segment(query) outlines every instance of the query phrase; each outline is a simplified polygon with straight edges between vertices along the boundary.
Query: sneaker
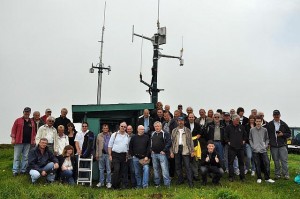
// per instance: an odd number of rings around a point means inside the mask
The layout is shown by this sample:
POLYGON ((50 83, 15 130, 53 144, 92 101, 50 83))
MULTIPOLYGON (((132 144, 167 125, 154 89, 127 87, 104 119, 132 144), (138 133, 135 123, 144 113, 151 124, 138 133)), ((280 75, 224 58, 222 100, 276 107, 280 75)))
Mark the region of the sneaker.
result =
POLYGON ((274 183, 275 181, 271 179, 267 179, 269 180, 264 180, 269 183, 274 183))
POLYGON ((286 175, 284 178, 284 179, 289 180, 290 179, 289 175, 286 175))
POLYGON ((159 185, 155 185, 155 188, 159 188, 161 186, 159 185))
POLYGON ((255 171, 252 171, 251 174, 251 176, 255 176, 255 171))
POLYGON ((234 173, 238 176, 240 175, 240 171, 238 170, 237 169, 234 173))
POLYGON ((103 185, 100 181, 96 186, 96 187, 100 187, 99 188, 104 186, 104 183, 103 185))
POLYGON ((282 176, 279 175, 275 176, 275 180, 279 180, 281 177, 282 176))
POLYGON ((245 176, 248 172, 247 168, 244 172, 245 176))
POLYGON ((261 179, 257 179, 257 183, 261 184, 260 183, 263 181, 261 179))
POLYGON ((227 169, 226 168, 225 173, 229 173, 229 170, 227 169))
POLYGON ((109 190, 112 186, 112 184, 111 183, 107 183, 106 186, 109 190))

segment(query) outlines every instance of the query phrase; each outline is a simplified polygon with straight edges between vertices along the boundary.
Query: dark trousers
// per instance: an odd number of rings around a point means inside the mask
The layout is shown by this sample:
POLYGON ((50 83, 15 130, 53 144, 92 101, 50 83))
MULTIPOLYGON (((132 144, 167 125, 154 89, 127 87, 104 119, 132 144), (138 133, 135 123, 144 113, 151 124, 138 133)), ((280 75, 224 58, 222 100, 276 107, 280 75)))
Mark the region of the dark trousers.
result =
POLYGON ((236 155, 238 159, 239 168, 240 172, 240 179, 244 179, 245 178, 244 169, 244 150, 243 148, 239 149, 235 149, 235 148, 229 146, 228 151, 228 155, 229 163, 228 161, 229 167, 229 178, 233 178, 234 176, 234 169, 233 164, 235 157, 236 155))
POLYGON ((123 186, 127 187, 128 185, 128 166, 126 158, 126 153, 120 153, 112 152, 112 164, 113 168, 112 181, 113 188, 120 188, 121 178, 123 179, 123 186))
POLYGON ((270 178, 270 163, 267 152, 263 153, 254 153, 253 151, 253 158, 255 163, 257 176, 258 179, 262 179, 261 173, 263 168, 265 180, 269 180, 270 178))
POLYGON ((189 184, 192 184, 192 172, 190 163, 190 159, 191 159, 190 155, 182 155, 183 146, 179 146, 177 155, 176 153, 175 156, 175 167, 176 173, 178 177, 178 182, 183 182, 183 172, 182 165, 183 163, 186 171, 186 176, 188 180, 189 184))
POLYGON ((201 166, 201 172, 202 178, 202 182, 207 182, 207 177, 208 173, 211 173, 213 175, 212 182, 216 184, 219 182, 224 173, 223 169, 221 168, 219 168, 215 166, 201 166))
POLYGON ((170 177, 174 177, 175 171, 175 159, 173 158, 168 158, 169 165, 168 163, 169 167, 169 171, 170 177))
POLYGON ((129 159, 128 161, 129 173, 130 177, 131 187, 136 187, 137 185, 136 179, 135 176, 135 169, 133 163, 133 159, 129 159))

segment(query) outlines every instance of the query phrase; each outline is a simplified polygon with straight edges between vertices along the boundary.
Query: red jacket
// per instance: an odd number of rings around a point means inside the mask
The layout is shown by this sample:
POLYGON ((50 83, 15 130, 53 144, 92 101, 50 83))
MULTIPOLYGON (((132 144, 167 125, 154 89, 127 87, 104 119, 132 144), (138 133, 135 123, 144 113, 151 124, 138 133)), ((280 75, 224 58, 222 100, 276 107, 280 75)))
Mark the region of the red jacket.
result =
MULTIPOLYGON (((23 142, 23 133, 24 119, 25 118, 21 117, 17 119, 16 119, 13 125, 11 133, 10 137, 15 138, 15 144, 22 144, 23 142)), ((31 119, 30 119, 32 127, 31 140, 31 144, 35 144, 35 140, 36 134, 34 121, 31 119)))

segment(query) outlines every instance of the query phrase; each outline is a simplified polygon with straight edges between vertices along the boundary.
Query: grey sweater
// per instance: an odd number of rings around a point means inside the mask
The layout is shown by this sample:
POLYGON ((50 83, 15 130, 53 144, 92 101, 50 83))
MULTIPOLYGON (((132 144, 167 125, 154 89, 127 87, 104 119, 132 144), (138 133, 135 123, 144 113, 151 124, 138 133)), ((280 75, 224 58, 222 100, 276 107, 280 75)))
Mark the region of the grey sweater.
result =
POLYGON ((268 132, 266 128, 262 127, 258 129, 257 127, 254 127, 250 129, 249 137, 249 141, 251 146, 253 150, 253 152, 258 153, 263 153, 267 152, 267 149, 269 142, 268 132))

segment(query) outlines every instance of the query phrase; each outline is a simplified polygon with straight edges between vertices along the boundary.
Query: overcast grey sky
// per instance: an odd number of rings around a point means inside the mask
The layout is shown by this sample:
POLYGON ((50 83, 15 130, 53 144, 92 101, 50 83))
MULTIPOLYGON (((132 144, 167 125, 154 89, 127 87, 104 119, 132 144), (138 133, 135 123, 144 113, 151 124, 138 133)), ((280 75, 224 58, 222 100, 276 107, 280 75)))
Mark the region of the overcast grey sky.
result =
MULTIPOLYGON (((300 0, 294 0, 212 0, 208 1, 198 0, 160 0, 160 24, 167 27, 167 44, 162 46, 164 54, 178 55, 181 47, 181 37, 184 36, 184 53, 185 65, 180 68, 178 60, 162 58, 159 61, 158 87, 166 90, 159 94, 159 100, 170 105, 173 112, 179 102, 185 107, 192 106, 198 115, 199 108, 228 110, 232 108, 244 107, 248 116, 252 107, 265 112, 266 119, 271 120, 273 109, 280 109, 283 119, 291 126, 300 126, 299 106, 300 36, 300 0)), ((9 143, 11 126, 16 118, 21 116, 24 106, 30 106, 33 111, 38 110, 43 114, 46 108, 52 108, 54 116, 58 116, 62 107, 68 108, 71 113, 71 104, 96 104, 97 74, 89 74, 88 70, 92 62, 99 63, 101 30, 103 19, 104 0, 81 1, 77 0, 0 0, 0 89, 1 93, 0 136, 0 143, 9 143)), ((149 95, 145 92, 147 88, 139 82, 141 47, 141 39, 136 37, 131 44, 131 33, 133 23, 137 33, 151 37, 156 31, 157 9, 157 0, 107 0, 106 26, 104 38, 104 50, 103 59, 105 66, 112 65, 111 75, 103 74, 102 104, 123 103, 136 103, 149 102, 149 95)), ((152 65, 152 44, 144 39, 143 46, 143 65, 142 70, 145 80, 150 82, 150 73, 152 65)))

